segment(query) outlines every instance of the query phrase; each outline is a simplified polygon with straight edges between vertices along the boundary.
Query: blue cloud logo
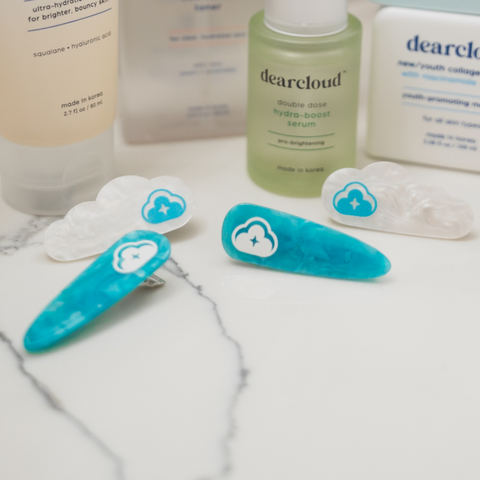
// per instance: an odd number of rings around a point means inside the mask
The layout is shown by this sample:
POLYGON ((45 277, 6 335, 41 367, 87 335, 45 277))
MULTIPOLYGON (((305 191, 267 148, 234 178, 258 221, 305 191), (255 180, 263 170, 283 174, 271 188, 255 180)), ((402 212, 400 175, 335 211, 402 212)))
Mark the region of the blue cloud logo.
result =
POLYGON ((347 215, 361 217, 367 217, 373 214, 376 210, 377 206, 377 202, 374 196, 370 194, 366 186, 358 182, 352 182, 347 184, 344 189, 336 193, 333 199, 333 204, 336 211, 343 215, 347 215))
POLYGON ((158 246, 153 242, 149 240, 144 240, 137 242, 130 242, 119 246, 115 251, 112 265, 115 270, 120 273, 125 274, 131 273, 141 268, 153 258, 158 253, 158 246))
POLYGON ((233 245, 238 251, 264 258, 269 257, 275 253, 278 247, 278 240, 269 223, 261 217, 255 217, 250 219, 245 223, 237 226, 233 232, 231 237, 233 245))
POLYGON ((147 223, 157 224, 180 217, 185 213, 186 207, 186 202, 181 196, 174 194, 165 189, 159 189, 150 193, 147 201, 142 208, 142 216, 147 223))

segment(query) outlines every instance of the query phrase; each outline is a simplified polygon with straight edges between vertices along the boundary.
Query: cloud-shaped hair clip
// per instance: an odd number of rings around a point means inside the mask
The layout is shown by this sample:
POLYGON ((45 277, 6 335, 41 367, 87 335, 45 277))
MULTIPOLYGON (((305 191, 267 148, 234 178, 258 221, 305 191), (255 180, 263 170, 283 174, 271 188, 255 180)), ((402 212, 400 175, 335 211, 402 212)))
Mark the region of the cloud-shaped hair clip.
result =
POLYGON ((56 260, 68 261, 86 257, 104 252, 119 238, 129 232, 136 230, 147 230, 162 234, 180 228, 188 222, 193 214, 195 202, 192 192, 183 181, 175 177, 164 176, 151 179, 138 176, 121 176, 106 184, 99 193, 95 201, 82 203, 71 209, 63 219, 52 224, 45 233, 44 246, 48 255, 56 260))
POLYGON ((465 236, 471 229, 473 222, 473 212, 469 205, 463 201, 449 196, 444 190, 434 185, 421 183, 414 178, 406 168, 392 162, 376 162, 361 170, 350 168, 340 169, 330 175, 324 184, 322 192, 323 205, 332 218, 341 223, 358 227, 397 233, 438 238, 453 239, 465 236))

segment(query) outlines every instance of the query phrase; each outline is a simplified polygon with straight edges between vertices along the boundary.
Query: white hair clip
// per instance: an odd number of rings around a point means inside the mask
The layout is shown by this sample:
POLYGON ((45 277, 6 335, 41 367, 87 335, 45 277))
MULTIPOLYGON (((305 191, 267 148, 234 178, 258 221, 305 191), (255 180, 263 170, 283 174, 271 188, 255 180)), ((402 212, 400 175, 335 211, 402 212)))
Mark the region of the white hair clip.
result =
POLYGON ((471 229, 473 222, 473 212, 469 205, 463 201, 449 196, 444 190, 433 185, 418 182, 406 168, 391 162, 376 162, 361 170, 350 168, 340 169, 330 175, 324 183, 322 194, 323 205, 333 219, 344 224, 376 230, 405 234, 438 238, 453 239, 465 236, 471 229))
POLYGON ((65 261, 75 260, 104 252, 123 235, 134 230, 147 230, 162 234, 179 228, 186 224, 192 216, 195 206, 193 194, 184 182, 175 177, 164 176, 154 178, 150 180, 139 176, 121 176, 106 184, 99 193, 95 201, 82 203, 76 206, 68 212, 64 219, 54 223, 47 229, 44 239, 44 246, 48 255, 56 260, 65 261))

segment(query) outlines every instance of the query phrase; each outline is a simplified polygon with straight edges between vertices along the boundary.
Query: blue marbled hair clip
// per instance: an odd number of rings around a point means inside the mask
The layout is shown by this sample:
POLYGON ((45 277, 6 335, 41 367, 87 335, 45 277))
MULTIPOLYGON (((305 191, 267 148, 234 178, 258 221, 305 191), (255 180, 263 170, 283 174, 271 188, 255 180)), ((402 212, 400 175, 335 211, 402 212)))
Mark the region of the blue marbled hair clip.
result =
POLYGON ((170 257, 170 244, 166 236, 150 231, 138 230, 127 234, 120 239, 88 267, 45 308, 29 328, 24 339, 24 347, 30 351, 38 351, 50 347, 80 329, 143 283, 149 286, 159 285, 164 282, 153 274, 170 257))
POLYGON ((310 275, 349 279, 368 279, 378 277, 387 273, 391 267, 389 260, 379 251, 357 239, 335 230, 289 214, 253 204, 241 204, 232 208, 225 217, 222 229, 222 241, 225 251, 233 258, 240 261, 270 268, 310 275))

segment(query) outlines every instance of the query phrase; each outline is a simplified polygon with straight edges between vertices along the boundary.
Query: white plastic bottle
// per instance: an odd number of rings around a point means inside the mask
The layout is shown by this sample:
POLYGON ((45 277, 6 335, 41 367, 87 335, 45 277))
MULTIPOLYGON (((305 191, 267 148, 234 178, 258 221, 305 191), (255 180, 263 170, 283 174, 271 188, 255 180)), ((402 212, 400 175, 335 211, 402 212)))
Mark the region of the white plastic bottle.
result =
MULTIPOLYGON (((370 154, 377 157, 476 171, 480 170, 480 16, 393 7, 385 7, 377 14, 373 28, 372 68, 370 81, 369 120, 367 147, 370 154)), ((463 6, 459 1, 457 8, 463 6)))
POLYGON ((116 97, 118 45, 118 0, 0 0, 0 166, 3 194, 8 203, 19 210, 36 214, 62 214, 79 202, 94 198, 99 189, 110 179, 113 150, 112 126, 116 110, 116 97))

